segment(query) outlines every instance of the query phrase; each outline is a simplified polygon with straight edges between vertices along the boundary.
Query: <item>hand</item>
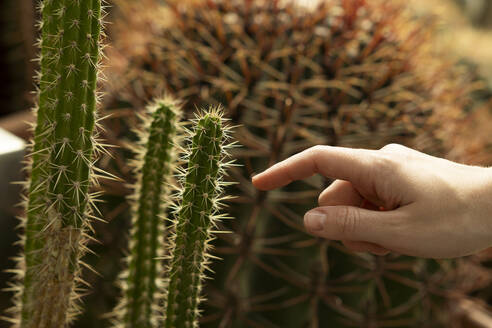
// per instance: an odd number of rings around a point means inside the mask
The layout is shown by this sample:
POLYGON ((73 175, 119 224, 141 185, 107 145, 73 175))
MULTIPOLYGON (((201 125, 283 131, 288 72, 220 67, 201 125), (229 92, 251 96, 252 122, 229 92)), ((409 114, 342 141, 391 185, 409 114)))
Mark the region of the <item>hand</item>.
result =
POLYGON ((352 251, 368 251, 380 255, 393 251, 403 254, 431 258, 449 258, 468 255, 492 246, 492 169, 464 165, 427 155, 397 144, 390 144, 379 150, 370 150, 323 146, 315 146, 276 164, 262 173, 253 177, 254 186, 262 190, 269 190, 283 186, 295 180, 303 179, 318 173, 337 180, 321 193, 318 200, 320 206, 307 212, 303 218, 307 231, 317 236, 342 241, 352 251))

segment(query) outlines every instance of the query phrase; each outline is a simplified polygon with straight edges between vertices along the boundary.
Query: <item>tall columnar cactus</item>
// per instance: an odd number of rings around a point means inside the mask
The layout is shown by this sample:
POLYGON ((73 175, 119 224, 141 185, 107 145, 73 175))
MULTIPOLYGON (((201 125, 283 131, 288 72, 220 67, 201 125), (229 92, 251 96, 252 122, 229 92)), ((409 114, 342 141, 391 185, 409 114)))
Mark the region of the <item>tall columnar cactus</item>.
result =
POLYGON ((210 112, 201 114, 197 118, 192 137, 184 157, 187 162, 186 167, 182 169, 181 182, 182 187, 179 194, 179 203, 175 205, 175 214, 174 229, 170 244, 171 246, 168 267, 166 271, 167 285, 165 320, 164 328, 185 327, 197 327, 197 319, 199 315, 198 306, 201 300, 200 294, 202 281, 205 277, 204 271, 208 268, 210 260, 213 256, 209 252, 211 247, 210 242, 213 238, 212 231, 216 226, 219 219, 225 216, 219 213, 221 202, 224 197, 220 198, 222 187, 226 184, 222 179, 225 167, 231 163, 224 163, 225 150, 233 144, 226 145, 227 137, 227 129, 223 124, 222 111, 214 107, 210 112))
POLYGON ((89 192, 89 187, 95 182, 94 165, 94 151, 98 149, 93 132, 96 124, 96 87, 100 54, 101 14, 101 0, 74 1, 70 0, 46 0, 41 3, 41 21, 39 91, 37 118, 32 149, 31 177, 27 184, 26 217, 23 223, 25 229, 24 246, 24 255, 18 262, 19 283, 13 321, 16 327, 49 328, 65 327, 79 311, 79 292, 82 281, 80 277, 80 258, 85 253, 89 221, 93 216, 91 210, 95 195, 89 192))
POLYGON ((170 187, 176 164, 176 147, 179 143, 178 139, 180 127, 179 120, 181 115, 179 103, 169 98, 157 100, 148 107, 148 114, 142 117, 143 121, 142 129, 138 130, 140 143, 133 149, 137 151, 137 158, 134 163, 137 175, 137 180, 134 186, 133 201, 133 212, 130 242, 130 253, 126 260, 128 268, 121 276, 122 299, 115 310, 116 319, 114 323, 114 327, 141 328, 157 327, 158 318, 162 316, 162 297, 164 292, 163 287, 161 261, 158 259, 163 257, 164 237, 167 233, 165 229, 165 212, 169 202, 170 187))

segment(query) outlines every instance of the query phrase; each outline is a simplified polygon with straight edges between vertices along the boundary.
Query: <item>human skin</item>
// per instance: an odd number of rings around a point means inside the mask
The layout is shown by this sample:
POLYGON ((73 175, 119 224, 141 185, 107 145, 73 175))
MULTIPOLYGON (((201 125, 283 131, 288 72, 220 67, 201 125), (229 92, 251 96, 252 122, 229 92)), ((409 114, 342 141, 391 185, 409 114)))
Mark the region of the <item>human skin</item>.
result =
POLYGON ((368 251, 382 256, 391 251, 402 254, 427 258, 451 258, 469 255, 492 246, 492 168, 470 166, 431 156, 397 144, 390 144, 379 150, 371 150, 324 146, 315 146, 274 165, 265 171, 253 177, 253 185, 260 190, 271 190, 318 173, 336 180, 320 194, 318 200, 319 206, 307 212, 304 217, 305 229, 313 235, 333 240, 340 240, 350 249, 357 252, 368 251))

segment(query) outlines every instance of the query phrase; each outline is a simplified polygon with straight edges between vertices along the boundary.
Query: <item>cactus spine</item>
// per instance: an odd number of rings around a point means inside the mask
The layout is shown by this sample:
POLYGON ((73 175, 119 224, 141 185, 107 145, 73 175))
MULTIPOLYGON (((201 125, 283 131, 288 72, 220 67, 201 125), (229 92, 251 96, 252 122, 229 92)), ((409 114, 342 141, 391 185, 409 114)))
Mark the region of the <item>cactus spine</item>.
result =
POLYGON ((97 100, 96 89, 100 51, 101 17, 101 0, 46 0, 41 3, 42 20, 41 24, 39 90, 37 117, 31 156, 31 177, 26 186, 28 193, 26 204, 27 214, 23 224, 25 228, 24 247, 24 256, 18 260, 18 277, 21 285, 13 288, 17 291, 13 322, 16 327, 54 328, 66 326, 79 311, 77 290, 80 283, 80 257, 84 254, 94 194, 89 194, 89 186, 95 182, 93 154, 97 147, 93 133, 96 122, 95 113, 97 100))
POLYGON ((167 287, 165 323, 164 327, 168 328, 181 327, 198 327, 197 319, 199 314, 198 306, 200 302, 201 282, 204 278, 204 270, 208 268, 212 255, 208 253, 211 247, 210 242, 213 238, 211 233, 219 218, 225 218, 218 213, 221 206, 221 200, 220 195, 225 182, 221 182, 225 167, 231 163, 224 163, 225 148, 233 144, 225 145, 227 137, 227 129, 223 125, 222 110, 213 107, 210 112, 198 114, 195 123, 194 130, 190 137, 188 148, 183 157, 188 163, 181 173, 181 182, 182 188, 179 195, 180 203, 175 206, 175 215, 174 230, 171 239, 170 261, 166 273, 168 278, 167 287))
POLYGON ((132 228, 130 243, 130 254, 126 260, 129 269, 122 274, 121 287, 123 291, 123 296, 115 311, 116 320, 113 327, 137 327, 142 328, 157 327, 158 318, 162 315, 162 300, 163 292, 162 269, 158 258, 162 258, 164 254, 163 250, 165 231, 165 223, 162 215, 165 211, 169 202, 169 193, 172 175, 175 171, 175 162, 176 156, 175 145, 177 141, 179 126, 178 122, 181 115, 178 103, 170 98, 156 100, 148 109, 149 115, 143 118, 143 129, 138 131, 140 138, 140 145, 136 147, 137 151, 137 158, 134 163, 137 175, 137 181, 134 187, 132 228))

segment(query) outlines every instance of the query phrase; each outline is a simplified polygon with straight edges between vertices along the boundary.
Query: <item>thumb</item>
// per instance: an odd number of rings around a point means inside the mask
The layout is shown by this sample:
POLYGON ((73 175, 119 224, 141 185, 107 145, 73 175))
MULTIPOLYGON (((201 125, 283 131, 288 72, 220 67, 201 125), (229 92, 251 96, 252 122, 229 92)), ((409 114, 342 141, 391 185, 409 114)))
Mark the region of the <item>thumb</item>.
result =
POLYGON ((311 210, 306 213, 304 217, 304 223, 308 232, 317 236, 333 240, 365 241, 383 245, 391 238, 395 238, 398 231, 398 222, 403 222, 397 218, 401 215, 396 211, 374 211, 352 206, 322 206, 311 210))

